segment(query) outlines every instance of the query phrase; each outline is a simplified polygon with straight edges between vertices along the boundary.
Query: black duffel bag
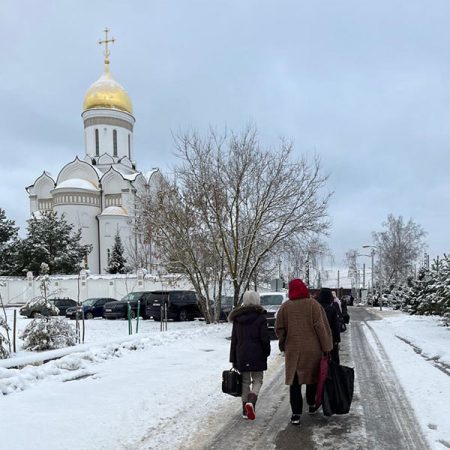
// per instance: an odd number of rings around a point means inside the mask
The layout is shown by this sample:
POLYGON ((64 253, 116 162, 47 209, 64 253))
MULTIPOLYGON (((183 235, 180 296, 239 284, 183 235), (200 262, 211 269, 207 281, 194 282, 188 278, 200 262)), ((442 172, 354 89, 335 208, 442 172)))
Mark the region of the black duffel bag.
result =
POLYGON ((237 397, 241 396, 242 392, 242 376, 236 369, 232 368, 230 370, 226 370, 222 372, 222 392, 232 396, 237 397))
POLYGON ((331 360, 329 364, 328 376, 325 382, 322 404, 323 412, 324 416, 330 416, 334 414, 346 414, 349 412, 353 396, 354 386, 354 369, 352 368, 340 365, 331 360))

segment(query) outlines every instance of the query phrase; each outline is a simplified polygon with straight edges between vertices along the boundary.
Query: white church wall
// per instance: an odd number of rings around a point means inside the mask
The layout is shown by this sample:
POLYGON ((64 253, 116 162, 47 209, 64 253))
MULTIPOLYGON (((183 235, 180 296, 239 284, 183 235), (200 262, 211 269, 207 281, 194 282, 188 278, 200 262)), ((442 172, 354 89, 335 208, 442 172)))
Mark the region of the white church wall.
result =
MULTIPOLYGON (((50 291, 54 293, 53 297, 67 297, 76 300, 82 301, 88 298, 108 296, 119 300, 129 292, 138 291, 166 290, 171 289, 193 289, 188 281, 175 276, 158 277, 147 275, 140 281, 135 274, 128 274, 126 275, 100 275, 90 276, 84 281, 76 275, 68 276, 54 276, 50 277, 51 282, 50 287, 50 291)), ((25 303, 35 297, 41 295, 40 290, 40 282, 39 277, 29 280, 22 278, 16 278, 0 277, 0 291, 5 305, 20 305, 25 303)))
POLYGON ((73 224, 75 229, 81 228, 82 232, 81 242, 84 244, 91 244, 93 247, 91 252, 88 256, 88 268, 94 273, 99 273, 99 263, 98 254, 99 250, 98 233, 98 224, 96 216, 100 213, 100 209, 101 208, 87 205, 73 204, 62 204, 54 206, 54 211, 60 215, 64 214, 67 222, 73 224))
POLYGON ((105 273, 109 263, 108 258, 108 249, 112 252, 115 236, 118 230, 122 243, 126 248, 126 244, 129 240, 131 231, 128 222, 128 216, 104 216, 100 215, 99 220, 100 234, 102 243, 100 251, 100 272, 105 273))

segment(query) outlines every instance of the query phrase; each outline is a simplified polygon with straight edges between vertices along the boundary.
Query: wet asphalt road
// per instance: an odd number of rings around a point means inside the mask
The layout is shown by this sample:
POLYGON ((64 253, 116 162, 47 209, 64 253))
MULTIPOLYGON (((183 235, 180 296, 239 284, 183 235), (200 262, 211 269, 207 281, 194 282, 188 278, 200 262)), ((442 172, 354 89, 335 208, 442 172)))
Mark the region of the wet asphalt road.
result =
POLYGON ((354 307, 349 309, 351 323, 346 332, 342 334, 341 353, 341 364, 355 367, 355 391, 350 414, 326 418, 319 412, 314 415, 303 414, 301 426, 294 426, 289 423, 291 414, 289 402, 288 387, 284 383, 284 363, 281 355, 277 356, 265 374, 264 384, 257 403, 257 418, 253 422, 241 418, 239 399, 227 409, 208 419, 202 428, 204 432, 192 438, 187 448, 197 450, 270 449, 327 449, 340 450, 424 450, 429 448, 421 433, 417 422, 401 387, 395 378, 391 365, 382 347, 370 326, 370 321, 378 319, 368 308, 354 307), (376 350, 369 344, 363 330, 364 326, 368 329, 376 346, 376 350))

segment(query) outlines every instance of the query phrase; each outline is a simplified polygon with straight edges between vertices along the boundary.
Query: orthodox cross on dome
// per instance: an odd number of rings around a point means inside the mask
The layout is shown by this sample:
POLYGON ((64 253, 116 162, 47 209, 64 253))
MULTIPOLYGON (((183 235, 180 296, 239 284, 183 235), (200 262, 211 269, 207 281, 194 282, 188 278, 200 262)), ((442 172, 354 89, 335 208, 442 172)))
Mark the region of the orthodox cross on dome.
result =
POLYGON ((105 45, 104 54, 105 60, 105 64, 109 64, 109 58, 110 52, 108 46, 109 43, 113 43, 115 42, 115 38, 108 39, 108 34, 110 30, 107 28, 106 27, 104 31, 105 35, 105 39, 104 40, 100 40, 97 42, 101 45, 105 45))

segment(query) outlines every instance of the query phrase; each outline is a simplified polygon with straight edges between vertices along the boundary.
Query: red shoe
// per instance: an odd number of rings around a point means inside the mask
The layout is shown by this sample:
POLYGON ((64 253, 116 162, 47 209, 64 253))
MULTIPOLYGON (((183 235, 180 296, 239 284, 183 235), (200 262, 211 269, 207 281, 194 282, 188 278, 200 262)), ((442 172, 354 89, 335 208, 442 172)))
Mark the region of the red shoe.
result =
POLYGON ((249 402, 245 404, 245 408, 247 413, 247 419, 252 420, 254 420, 256 416, 254 406, 252 403, 249 402))

